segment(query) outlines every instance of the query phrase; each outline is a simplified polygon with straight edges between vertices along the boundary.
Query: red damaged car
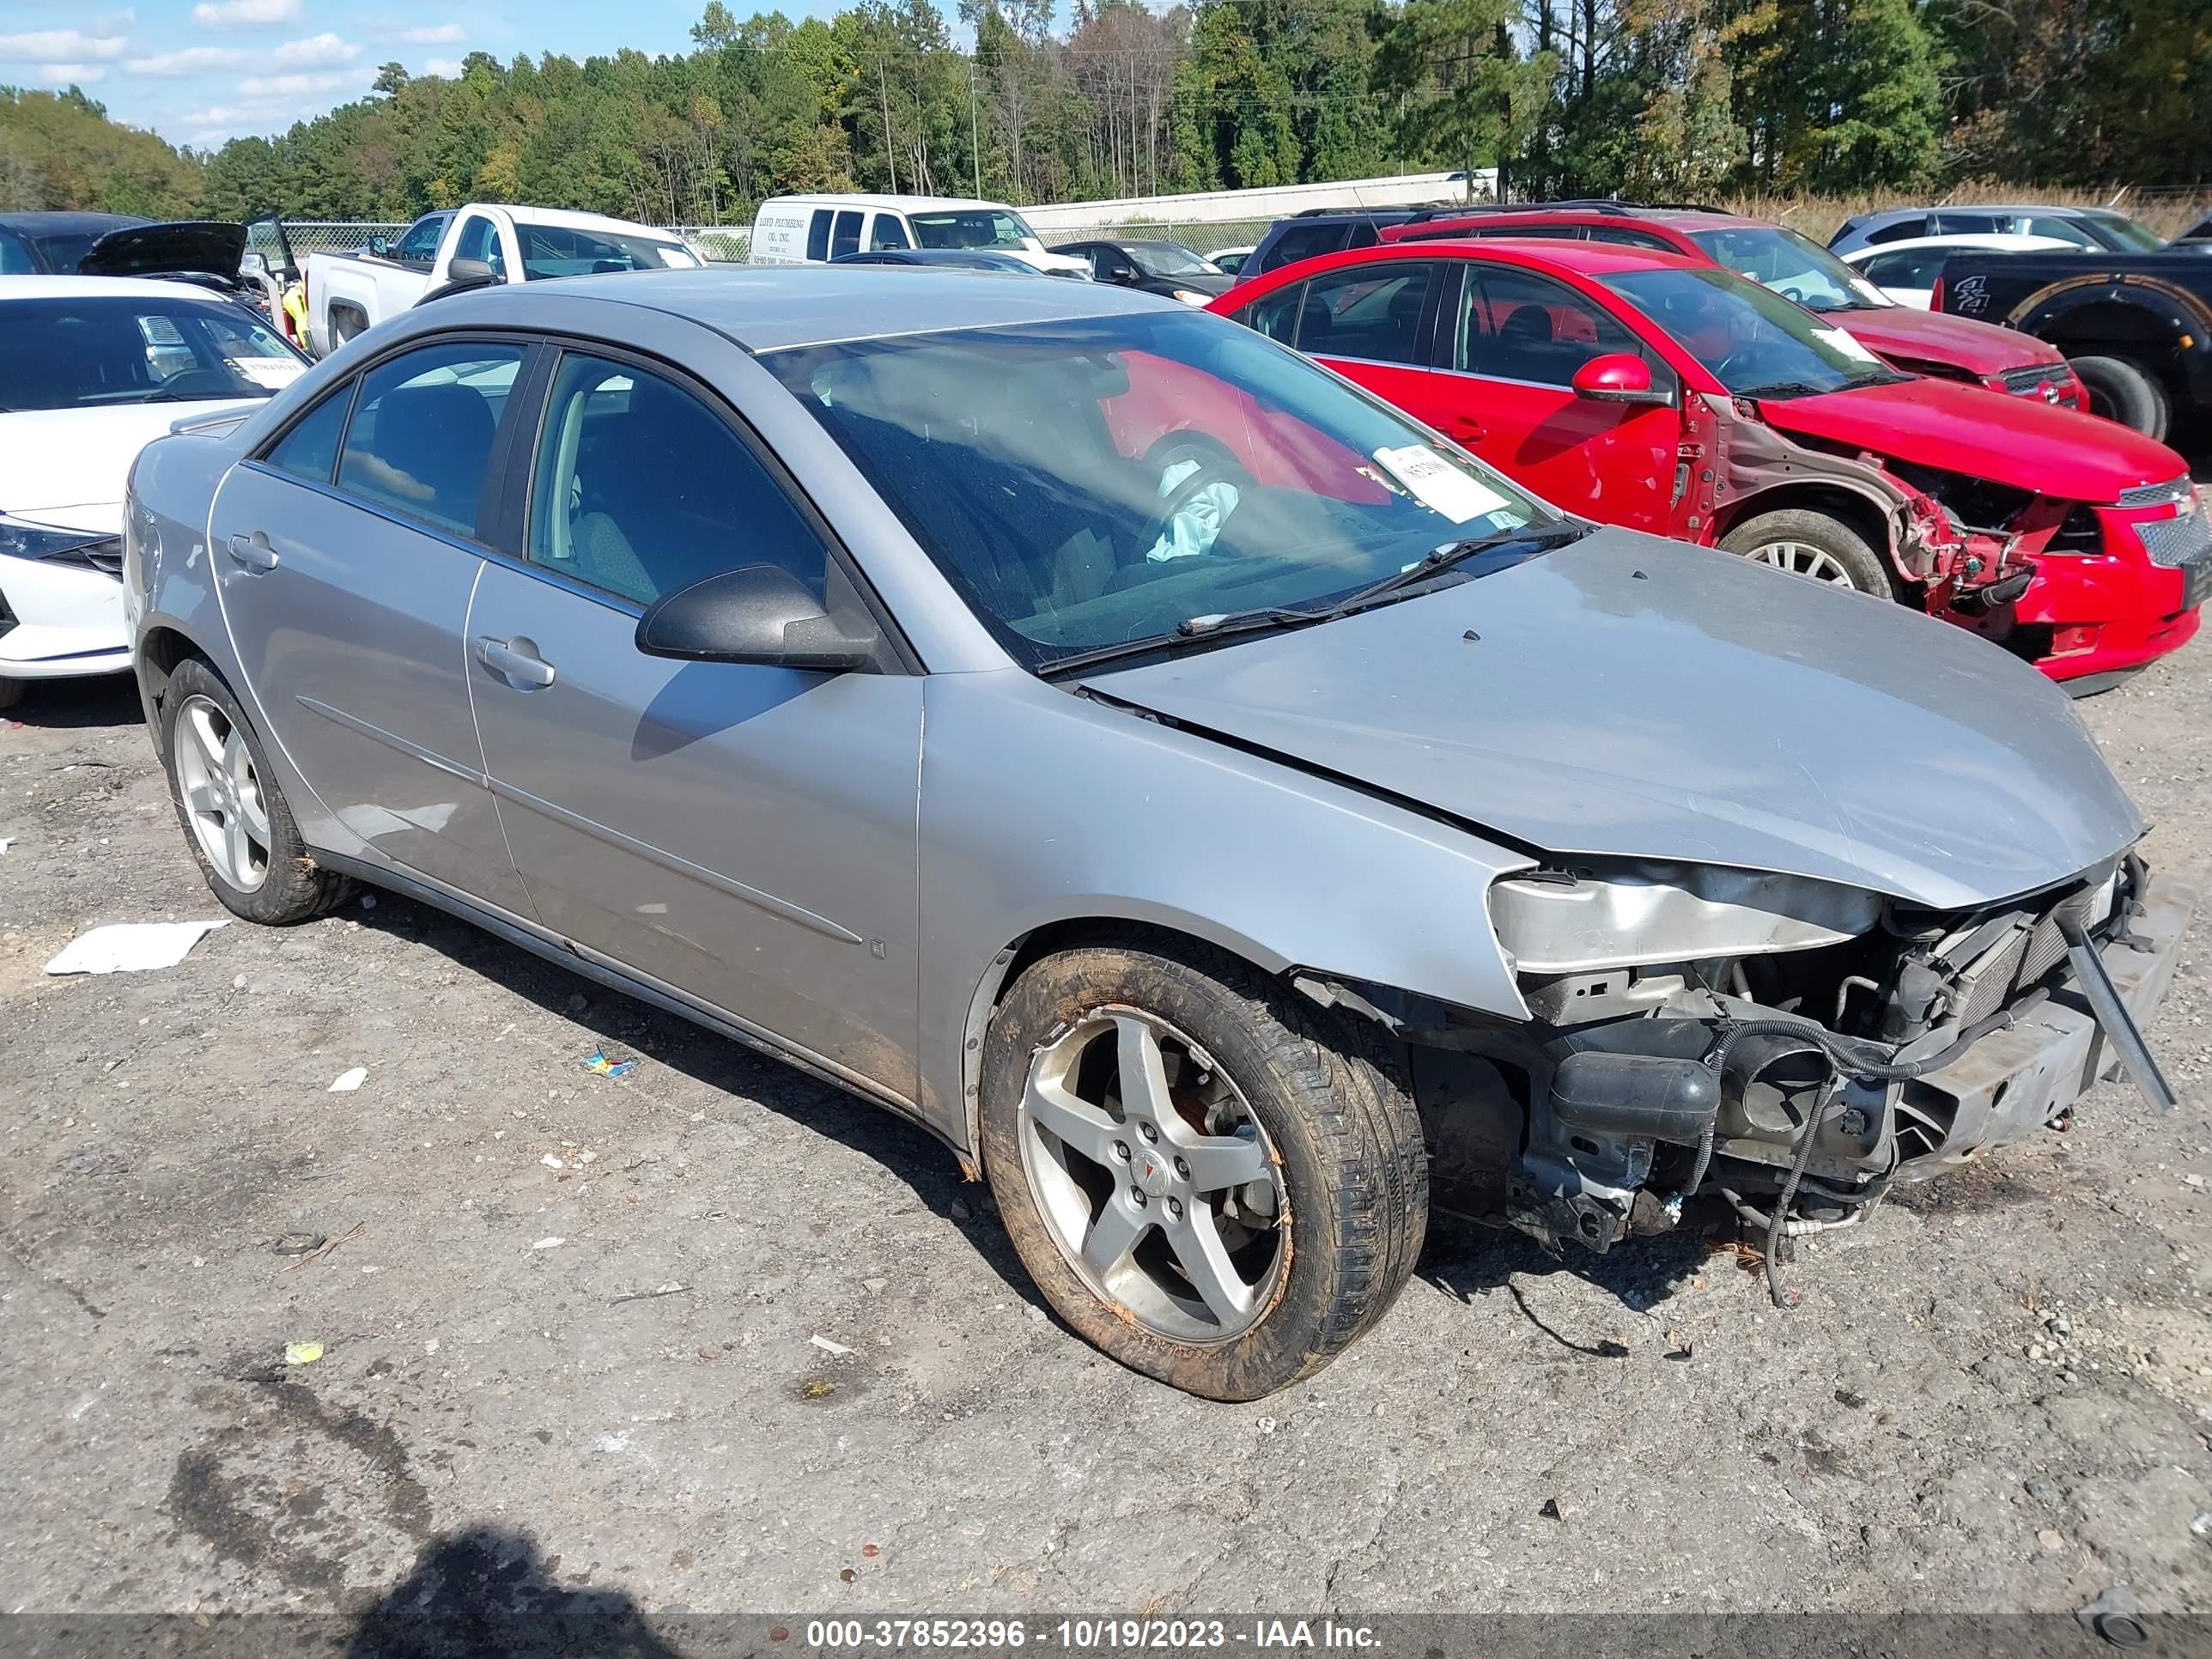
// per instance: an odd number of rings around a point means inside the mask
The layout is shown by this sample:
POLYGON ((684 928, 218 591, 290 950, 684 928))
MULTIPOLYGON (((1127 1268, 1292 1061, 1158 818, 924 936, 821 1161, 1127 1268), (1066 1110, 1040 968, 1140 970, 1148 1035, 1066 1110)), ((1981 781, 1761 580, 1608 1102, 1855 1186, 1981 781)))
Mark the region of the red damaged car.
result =
POLYGON ((1908 602, 2001 641, 2079 690, 2099 689, 2187 641, 2212 579, 2212 526, 2179 455, 2124 428, 2066 409, 1905 373, 1784 296, 1721 267, 1662 252, 1573 240, 1413 241, 1322 256, 1240 285, 1210 307, 1326 362, 1557 504, 1592 518, 1720 548, 1806 575, 1908 602))
POLYGON ((1826 248, 1785 226, 1714 210, 1595 201, 1473 210, 1381 229, 1382 241, 1502 237, 1582 240, 1675 252, 1692 260, 1734 270, 1790 299, 1847 332, 1894 366, 1915 373, 2087 410, 2085 390, 2058 349, 2031 336, 1977 319, 1901 306, 1826 248))

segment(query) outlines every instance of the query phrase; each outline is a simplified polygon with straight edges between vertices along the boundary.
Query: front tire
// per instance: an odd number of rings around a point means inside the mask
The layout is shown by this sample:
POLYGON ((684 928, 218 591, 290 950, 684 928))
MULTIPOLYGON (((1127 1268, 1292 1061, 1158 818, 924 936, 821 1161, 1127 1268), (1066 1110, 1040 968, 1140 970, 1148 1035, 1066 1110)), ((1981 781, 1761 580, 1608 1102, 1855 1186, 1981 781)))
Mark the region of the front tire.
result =
POLYGON ((1344 1016, 1309 1006, 1249 965, 1189 943, 1142 938, 1069 950, 1033 963, 1008 990, 990 1025, 982 1062, 983 1164, 1017 1252, 1052 1306, 1077 1331, 1116 1361, 1190 1393, 1220 1400, 1255 1400, 1317 1371, 1380 1319, 1409 1278, 1426 1231, 1427 1169, 1418 1115, 1379 1043, 1344 1016))
POLYGON ((228 686, 205 663, 189 658, 170 676, 162 708, 163 751, 173 799, 185 839, 210 889, 227 908, 241 918, 269 925, 288 925, 322 916, 344 900, 354 886, 347 878, 318 866, 305 846, 261 744, 228 686))
POLYGON ((2163 386, 2154 375, 2127 359, 2094 355, 2070 358, 2069 364, 2088 398, 2089 412, 2119 422, 2154 440, 2163 440, 2171 421, 2170 401, 2163 386))
POLYGON ((1816 511, 1792 507, 1757 514, 1731 529, 1718 543, 1722 550, 1802 576, 1886 599, 1899 597, 1887 562, 1856 532, 1838 519, 1816 511))

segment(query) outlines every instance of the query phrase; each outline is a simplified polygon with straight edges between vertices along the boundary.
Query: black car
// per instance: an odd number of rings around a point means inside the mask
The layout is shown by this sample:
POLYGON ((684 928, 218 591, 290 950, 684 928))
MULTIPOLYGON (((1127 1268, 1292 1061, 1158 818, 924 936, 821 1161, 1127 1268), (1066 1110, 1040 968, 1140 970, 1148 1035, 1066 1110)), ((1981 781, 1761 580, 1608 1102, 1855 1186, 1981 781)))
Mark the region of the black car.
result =
POLYGON ((1293 262, 1326 253, 1376 245, 1380 228, 1416 222, 1443 211, 1467 211, 1467 208, 1423 207, 1339 212, 1309 211, 1273 223, 1239 267, 1235 281, 1244 282, 1293 262))
POLYGON ((149 222, 137 216, 86 211, 28 211, 0 214, 0 275, 66 275, 77 273, 80 262, 97 240, 112 231, 144 225, 149 222))
POLYGON ((836 264, 947 267, 1029 275, 1041 275, 1037 267, 1013 255, 986 250, 939 249, 874 249, 842 254, 829 262, 836 264))
POLYGON ((1085 259, 1091 265, 1093 280, 1182 300, 1189 304, 1203 305, 1228 290, 1234 280, 1186 246, 1166 240, 1091 240, 1059 245, 1050 251, 1085 259))

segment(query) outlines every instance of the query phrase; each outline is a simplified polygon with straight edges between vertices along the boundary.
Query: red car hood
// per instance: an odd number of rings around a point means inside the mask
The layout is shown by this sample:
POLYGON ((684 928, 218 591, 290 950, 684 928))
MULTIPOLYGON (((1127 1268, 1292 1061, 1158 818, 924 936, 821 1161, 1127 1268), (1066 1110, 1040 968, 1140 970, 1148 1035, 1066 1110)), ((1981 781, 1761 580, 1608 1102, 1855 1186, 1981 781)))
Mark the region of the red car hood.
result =
POLYGON ((2029 364, 2056 364, 2065 361, 2057 349, 2020 331, 1968 318, 1899 305, 1837 313, 1825 319, 1842 327, 1853 337, 1880 355, 1954 364, 1984 378, 2029 364))
POLYGON ((2117 503, 2123 490, 2137 485, 2170 482, 2186 475, 2187 466, 2177 453, 2116 422, 2027 398, 2004 396, 1979 388, 1924 377, 1810 397, 1759 400, 1759 409, 1767 422, 1781 429, 2065 500, 2106 505, 2117 503))

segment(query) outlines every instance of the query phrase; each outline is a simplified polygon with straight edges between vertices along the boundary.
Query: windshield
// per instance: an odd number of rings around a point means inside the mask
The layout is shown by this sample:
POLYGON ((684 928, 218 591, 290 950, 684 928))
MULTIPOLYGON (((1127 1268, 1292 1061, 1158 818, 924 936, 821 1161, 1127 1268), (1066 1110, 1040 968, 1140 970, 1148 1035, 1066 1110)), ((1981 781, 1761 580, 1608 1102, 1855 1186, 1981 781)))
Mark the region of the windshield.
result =
POLYGON ((304 372, 307 361, 239 306, 196 301, 181 295, 177 300, 103 297, 21 300, 0 302, 0 410, 54 410, 147 403, 266 398, 304 372))
POLYGON ((1126 245, 1126 250, 1147 275, 1164 277, 1182 275, 1218 275, 1218 269, 1191 251, 1178 245, 1158 242, 1140 242, 1126 245))
POLYGON ((1039 245, 1034 232, 1018 215, 1003 207, 908 214, 908 221, 920 246, 934 249, 1019 249, 1039 245))
POLYGON ((1691 231, 1691 238, 1717 263, 1817 313, 1891 307, 1893 303, 1879 289, 1832 253, 1797 233, 1775 225, 1691 231))
POLYGON ((1379 401, 1253 331, 1202 313, 1147 313, 787 349, 760 358, 819 420, 1008 651, 1033 669, 1082 653, 1173 635, 1183 622, 1265 608, 1314 610, 1413 566, 1439 547, 1527 526, 1559 525, 1558 515, 1379 401))
POLYGON ((1722 269, 1628 270, 1601 280, 1632 302, 1681 344, 1734 395, 1776 398, 1817 394, 1908 379, 1889 368, 1842 329, 1826 325, 1780 295, 1722 269))
POLYGON ((2098 225, 2124 249, 2136 251, 2156 251, 2167 245, 2148 228, 2133 219, 2120 215, 2098 216, 2098 225))
POLYGON ((90 248, 106 231, 103 229, 91 231, 54 233, 33 237, 47 270, 58 274, 74 273, 90 248))
POLYGON ((700 261, 682 244, 642 235, 526 223, 517 225, 527 279, 544 279, 588 274, 698 266, 700 261))

